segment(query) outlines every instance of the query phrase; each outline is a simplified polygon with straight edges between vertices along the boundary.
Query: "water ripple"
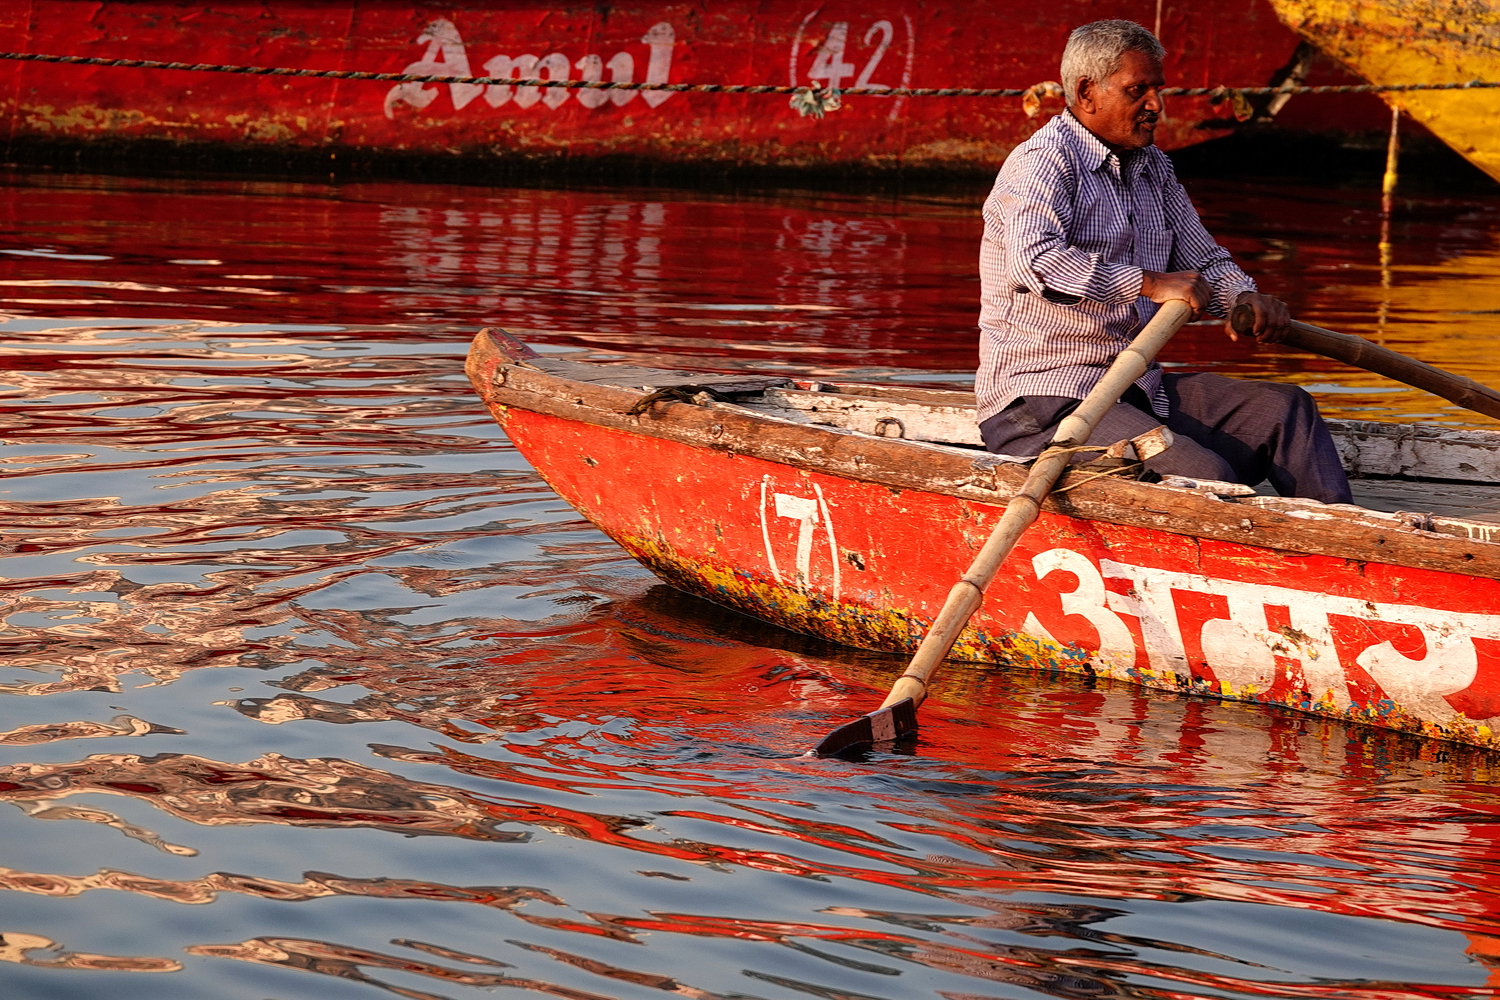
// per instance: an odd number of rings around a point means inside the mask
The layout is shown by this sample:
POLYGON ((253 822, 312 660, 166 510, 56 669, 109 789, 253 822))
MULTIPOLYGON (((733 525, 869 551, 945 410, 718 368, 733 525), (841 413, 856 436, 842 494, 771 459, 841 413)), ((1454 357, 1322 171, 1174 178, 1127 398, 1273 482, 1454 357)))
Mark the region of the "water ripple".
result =
MULTIPOLYGON (((730 370, 768 366, 952 384, 972 362, 974 199, 719 198, 657 192, 545 192, 390 185, 306 186, 10 175, 0 185, 8 235, 0 460, 0 794, 7 986, 28 997, 147 989, 155 1000, 216 996, 463 997, 503 987, 562 997, 799 998, 1183 997, 1448 998, 1490 996, 1500 985, 1500 870, 1494 761, 1483 753, 1256 708, 1157 695, 1055 675, 953 669, 926 708, 921 743, 855 763, 798 756, 834 722, 866 709, 901 664, 770 629, 661 587, 553 494, 492 425, 460 371, 464 344, 478 324, 506 323, 546 350, 730 370)), ((1393 284, 1367 265, 1374 218, 1352 193, 1199 188, 1210 222, 1306 315, 1400 338, 1419 328, 1435 360, 1489 379, 1496 202, 1436 202, 1401 230, 1393 284)), ((1327 385, 1339 413, 1458 415, 1304 358, 1254 355, 1197 326, 1180 341, 1178 361, 1327 385)))

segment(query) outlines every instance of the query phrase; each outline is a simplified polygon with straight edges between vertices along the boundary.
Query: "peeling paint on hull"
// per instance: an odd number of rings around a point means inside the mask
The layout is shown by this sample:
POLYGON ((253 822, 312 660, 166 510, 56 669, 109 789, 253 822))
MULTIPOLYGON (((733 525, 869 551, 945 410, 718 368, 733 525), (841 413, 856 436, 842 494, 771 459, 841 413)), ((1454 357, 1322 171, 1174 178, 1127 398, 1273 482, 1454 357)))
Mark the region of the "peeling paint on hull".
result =
MULTIPOLYGON (((1149 26, 1160 16, 1171 82, 1181 86, 1262 85, 1286 64, 1299 42, 1263 0, 1161 7, 1152 0, 1068 0, 1018 11, 977 4, 935 5, 904 0, 627 5, 469 2, 443 6, 385 0, 263 4, 35 0, 0 5, 4 48, 37 53, 333 70, 694 83, 916 87, 1024 87, 1055 78, 1062 46, 1071 27, 1101 17, 1129 17, 1149 26)), ((400 84, 0 62, 0 114, 11 142, 164 143, 207 149, 457 158, 552 163, 593 159, 761 166, 859 165, 867 168, 992 169, 1060 105, 1049 99, 1043 117, 1028 120, 1016 98, 853 98, 823 121, 799 118, 783 95, 584 91, 456 84, 400 84)), ((1224 135, 1236 125, 1226 108, 1202 98, 1178 98, 1158 131, 1158 141, 1172 149, 1224 135)), ((1351 128, 1348 108, 1373 99, 1321 98, 1291 107, 1320 107, 1328 124, 1351 128)))
MULTIPOLYGON (((1431 84, 1500 81, 1500 3, 1495 0, 1269 0, 1283 20, 1320 49, 1376 84, 1431 84)), ((1388 102, 1408 113, 1473 164, 1500 181, 1500 90, 1414 92, 1387 95, 1388 102)))
MULTIPOLYGON (((955 658, 999 665, 1022 665, 1114 678, 1150 688, 1270 705, 1496 748, 1500 716, 1500 580, 1286 551, 1048 513, 1027 533, 990 590, 985 606, 955 647, 955 658)), ((854 646, 906 654, 911 651, 1004 507, 918 490, 903 490, 510 407, 494 407, 514 443, 560 495, 670 585, 782 627, 854 646)))

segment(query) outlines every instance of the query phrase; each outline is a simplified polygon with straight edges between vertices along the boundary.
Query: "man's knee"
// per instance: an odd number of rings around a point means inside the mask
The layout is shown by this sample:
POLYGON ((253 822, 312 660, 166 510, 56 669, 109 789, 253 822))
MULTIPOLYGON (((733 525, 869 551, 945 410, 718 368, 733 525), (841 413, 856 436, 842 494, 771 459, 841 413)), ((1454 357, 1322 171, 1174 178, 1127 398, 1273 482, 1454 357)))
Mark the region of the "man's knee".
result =
POLYGON ((1188 373, 1170 376, 1168 384, 1174 397, 1174 409, 1191 413, 1220 411, 1248 406, 1270 410, 1316 412, 1316 402, 1310 394, 1299 386, 1278 382, 1232 378, 1211 373, 1188 373))
POLYGON ((1288 407, 1300 409, 1310 408, 1316 408, 1316 403, 1312 395, 1300 386, 1279 382, 1267 382, 1253 382, 1261 391, 1281 398, 1288 407))
POLYGON ((1275 422, 1304 424, 1319 416, 1319 409, 1313 396, 1300 386, 1277 382, 1249 382, 1244 385, 1255 387, 1250 394, 1250 405, 1259 419, 1268 423, 1275 422))
POLYGON ((1145 463, 1147 469, 1160 475, 1174 475, 1197 479, 1236 482, 1237 478, 1234 468, 1223 457, 1182 435, 1177 435, 1172 445, 1145 463))

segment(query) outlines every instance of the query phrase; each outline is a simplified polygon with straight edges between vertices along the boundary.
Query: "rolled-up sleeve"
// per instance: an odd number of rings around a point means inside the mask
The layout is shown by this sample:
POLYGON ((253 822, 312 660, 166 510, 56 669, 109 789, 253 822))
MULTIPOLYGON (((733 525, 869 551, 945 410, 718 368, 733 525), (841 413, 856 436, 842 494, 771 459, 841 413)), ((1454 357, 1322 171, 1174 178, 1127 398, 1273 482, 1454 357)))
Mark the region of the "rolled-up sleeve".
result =
POLYGON ((1078 182, 1064 150, 1046 145, 1010 156, 999 174, 995 194, 987 209, 996 213, 998 225, 987 226, 991 238, 1003 241, 1008 269, 1007 277, 1015 286, 1064 304, 1084 299, 1106 304, 1131 302, 1139 296, 1144 272, 1137 265, 1109 262, 1102 253, 1089 252, 1068 243, 1066 233, 1070 231, 1073 196, 1078 182))
POLYGON ((1227 316, 1237 296, 1244 292, 1257 290, 1256 284, 1234 261, 1229 251, 1214 240, 1204 227, 1184 188, 1171 176, 1164 185, 1163 202, 1166 218, 1175 235, 1174 250, 1170 267, 1172 271, 1197 270, 1208 282, 1214 294, 1208 311, 1221 318, 1227 316))

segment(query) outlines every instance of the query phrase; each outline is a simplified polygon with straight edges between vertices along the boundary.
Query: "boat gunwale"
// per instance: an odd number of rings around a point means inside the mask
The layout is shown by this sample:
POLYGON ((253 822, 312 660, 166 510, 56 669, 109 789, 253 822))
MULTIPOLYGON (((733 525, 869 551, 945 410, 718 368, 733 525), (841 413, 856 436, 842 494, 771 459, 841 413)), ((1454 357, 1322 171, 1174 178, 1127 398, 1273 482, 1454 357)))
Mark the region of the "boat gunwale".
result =
MULTIPOLYGON (((620 432, 670 440, 707 450, 749 457, 898 490, 917 490, 1003 508, 1025 480, 1025 467, 985 453, 952 445, 877 436, 835 427, 797 422, 730 403, 660 401, 638 416, 628 412, 646 393, 641 389, 573 380, 529 365, 486 330, 476 335, 466 366, 469 378, 503 427, 507 408, 514 407, 620 432)), ((1327 556, 1355 561, 1500 579, 1500 542, 1429 531, 1394 521, 1388 525, 1336 518, 1308 520, 1269 508, 1223 500, 1200 492, 1111 477, 1076 482, 1049 496, 1042 509, 1051 514, 1150 529, 1193 539, 1204 538, 1297 555, 1327 556)), ((683 371, 685 384, 696 374, 683 371)))

